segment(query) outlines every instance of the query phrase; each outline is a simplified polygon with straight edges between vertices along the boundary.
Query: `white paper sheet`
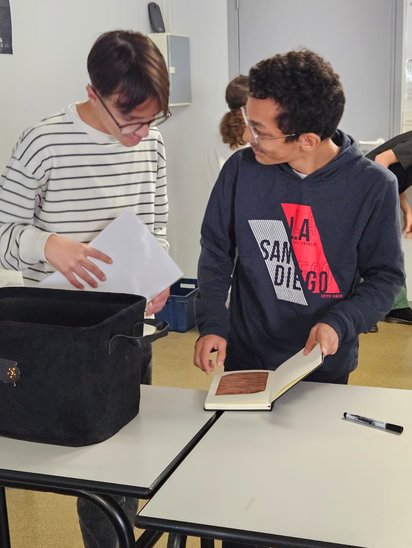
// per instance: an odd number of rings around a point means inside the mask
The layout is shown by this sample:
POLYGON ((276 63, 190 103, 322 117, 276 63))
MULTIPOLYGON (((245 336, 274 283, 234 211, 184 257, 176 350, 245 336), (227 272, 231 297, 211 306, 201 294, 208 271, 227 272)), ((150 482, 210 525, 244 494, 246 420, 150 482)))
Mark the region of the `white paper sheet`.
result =
MULTIPOLYGON (((98 282, 98 288, 93 288, 85 284, 86 289, 92 291, 117 292, 141 295, 149 301, 155 296, 178 280, 182 276, 182 272, 145 225, 135 214, 132 209, 128 208, 116 219, 109 224, 89 245, 109 255, 113 261, 111 265, 92 259, 106 275, 106 282, 98 282)), ((60 272, 55 272, 43 280, 39 285, 48 288, 76 290, 60 272)))

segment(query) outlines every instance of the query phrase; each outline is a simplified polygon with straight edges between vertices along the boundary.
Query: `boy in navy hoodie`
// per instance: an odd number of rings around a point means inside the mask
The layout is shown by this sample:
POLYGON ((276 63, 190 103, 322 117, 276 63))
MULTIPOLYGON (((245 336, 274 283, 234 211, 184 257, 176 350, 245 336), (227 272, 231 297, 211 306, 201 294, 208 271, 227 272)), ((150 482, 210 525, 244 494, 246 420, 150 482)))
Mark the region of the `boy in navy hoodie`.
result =
POLYGON ((324 364, 308 378, 313 381, 347 383, 349 374, 356 368, 358 359, 358 335, 367 331, 390 310, 404 279, 400 241, 399 202, 396 179, 392 173, 364 157, 350 136, 337 129, 344 109, 345 97, 339 77, 322 57, 308 49, 278 55, 260 62, 250 70, 250 96, 244 111, 246 126, 244 138, 251 145, 235 153, 224 165, 211 195, 202 225, 198 280, 197 323, 200 335, 195 348, 194 364, 209 374, 215 366, 210 353, 215 351, 215 361, 227 370, 252 369, 274 369, 304 346, 307 354, 318 344, 325 357, 324 364), (225 305, 230 288, 230 306, 225 305))

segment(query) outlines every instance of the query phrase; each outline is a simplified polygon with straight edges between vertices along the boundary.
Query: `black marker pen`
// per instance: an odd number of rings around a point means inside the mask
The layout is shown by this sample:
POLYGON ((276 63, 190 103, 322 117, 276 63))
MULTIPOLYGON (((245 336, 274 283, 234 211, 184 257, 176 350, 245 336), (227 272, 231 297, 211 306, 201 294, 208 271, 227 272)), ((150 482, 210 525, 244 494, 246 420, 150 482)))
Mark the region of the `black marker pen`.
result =
POLYGON ((361 424, 370 426, 376 428, 393 432, 400 434, 403 432, 403 426, 398 425, 385 422, 345 412, 344 411, 343 417, 347 420, 361 424))

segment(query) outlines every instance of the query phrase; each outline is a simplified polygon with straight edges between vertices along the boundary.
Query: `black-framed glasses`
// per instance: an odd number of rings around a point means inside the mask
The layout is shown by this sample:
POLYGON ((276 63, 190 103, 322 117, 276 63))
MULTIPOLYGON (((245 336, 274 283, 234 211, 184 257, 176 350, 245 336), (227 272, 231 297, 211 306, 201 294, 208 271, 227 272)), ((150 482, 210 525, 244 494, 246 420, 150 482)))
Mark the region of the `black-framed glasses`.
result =
POLYGON ((102 105, 111 118, 118 128, 121 134, 125 135, 129 135, 134 133, 138 131, 146 125, 150 127, 154 126, 158 126, 166 121, 170 118, 172 114, 170 110, 165 114, 159 115, 152 119, 145 122, 133 122, 121 125, 118 122, 107 106, 104 101, 95 88, 92 88, 102 105))
POLYGON ((248 117, 244 105, 240 109, 246 126, 249 130, 252 136, 253 141, 258 145, 260 144, 260 141, 269 141, 273 140, 284 139, 288 137, 293 137, 297 135, 297 132, 280 136, 274 137, 276 136, 260 136, 253 126, 248 117))

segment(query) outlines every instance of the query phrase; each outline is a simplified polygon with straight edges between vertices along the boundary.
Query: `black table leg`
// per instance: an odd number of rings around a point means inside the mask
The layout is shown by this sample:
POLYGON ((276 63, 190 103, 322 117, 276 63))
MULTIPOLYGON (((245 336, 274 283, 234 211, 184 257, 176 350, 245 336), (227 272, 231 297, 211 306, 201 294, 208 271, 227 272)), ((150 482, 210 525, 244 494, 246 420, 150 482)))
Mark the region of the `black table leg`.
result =
POLYGON ((10 539, 8 519, 7 506, 6 500, 5 489, 3 486, 0 486, 0 548, 10 548, 10 539))
POLYGON ((163 532, 161 531, 149 530, 145 530, 143 534, 136 540, 135 547, 138 548, 149 548, 153 547, 163 534, 163 532))
POLYGON ((201 538, 201 548, 214 548, 214 541, 213 539, 201 538))
POLYGON ((186 535, 174 534, 169 534, 168 538, 167 547, 168 548, 185 548, 187 539, 186 535))
POLYGON ((109 495, 92 493, 92 492, 77 490, 76 494, 81 497, 85 498, 100 508, 110 520, 115 528, 119 542, 119 548, 135 548, 135 541, 132 527, 125 515, 119 504, 109 495))

